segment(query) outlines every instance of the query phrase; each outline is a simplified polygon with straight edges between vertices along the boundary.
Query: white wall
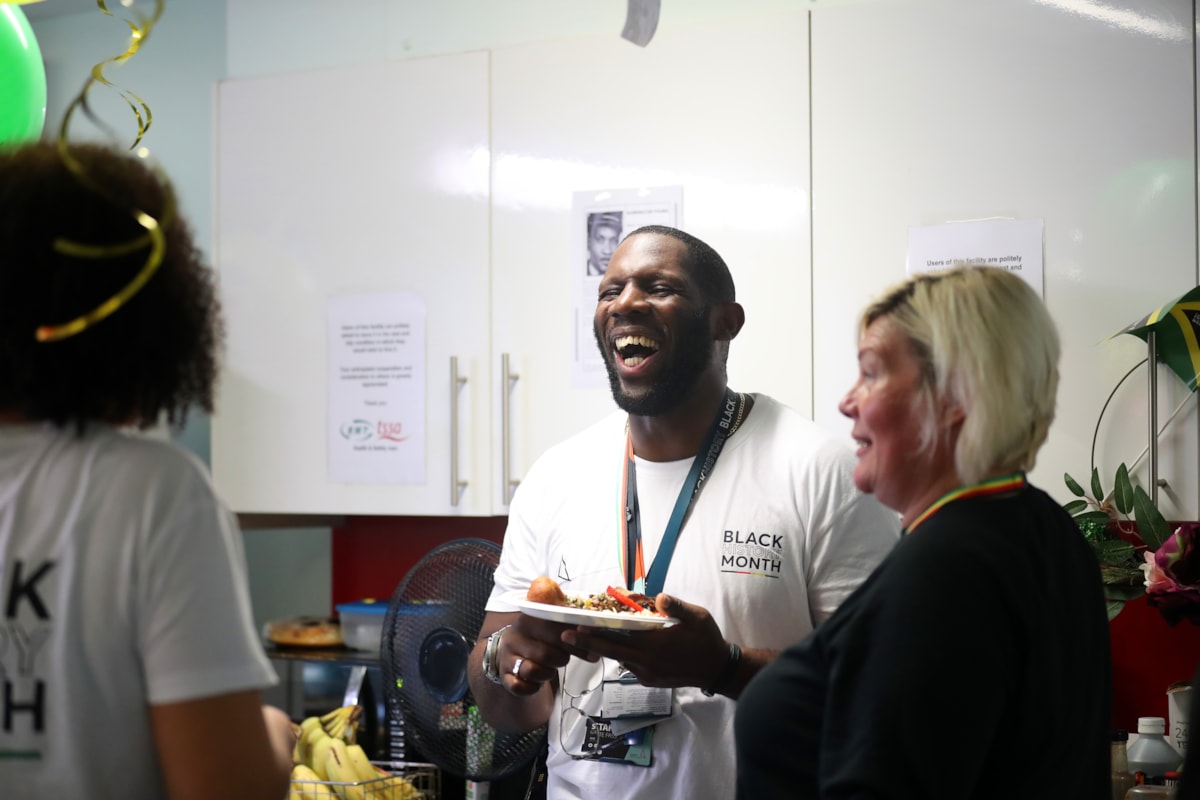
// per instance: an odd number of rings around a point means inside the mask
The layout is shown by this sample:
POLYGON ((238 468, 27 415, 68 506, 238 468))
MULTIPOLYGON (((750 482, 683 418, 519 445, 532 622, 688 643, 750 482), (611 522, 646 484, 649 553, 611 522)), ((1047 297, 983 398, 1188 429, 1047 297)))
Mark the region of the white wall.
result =
MULTIPOLYGON (((902 276, 908 226, 984 217, 1038 218, 1045 221, 1045 297, 1064 339, 1060 412, 1032 479, 1064 500, 1063 471, 1086 478, 1093 429, 1103 403, 1120 376, 1143 356, 1144 346, 1132 336, 1107 341, 1108 335, 1196 284, 1195 12, 1187 0, 892 0, 891 2, 810 3, 812 44, 812 303, 780 301, 772 313, 806 314, 812 319, 810 336, 786 343, 783 353, 812 353, 811 397, 785 398, 831 428, 848 430, 835 405, 854 373, 854 315, 873 294, 902 276)), ((244 0, 229 6, 229 76, 234 77, 488 48, 518 49, 526 45, 618 35, 625 7, 617 1, 484 3, 459 0, 431 6, 417 2, 350 2, 332 10, 317 2, 290 3, 285 13, 273 0, 244 0), (291 27, 260 36, 284 12, 291 27)), ((1200 517, 1200 460, 1195 409, 1190 407, 1162 438, 1159 475, 1168 481, 1163 503, 1168 516, 1200 517)), ((1120 461, 1135 462, 1146 444, 1146 389, 1140 376, 1126 383, 1107 412, 1097 449, 1097 462, 1106 478, 1120 461)), ((795 2, 741 2, 665 3, 660 30, 797 7, 795 2)), ((1172 374, 1161 369, 1159 421, 1188 397, 1172 374)), ((803 357, 779 360, 781 371, 807 363, 803 357)), ((788 76, 781 76, 776 91, 789 92, 788 76)), ((774 264, 786 263, 790 254, 776 251, 774 264)))
MULTIPOLYGON (((293 72, 401 58, 446 54, 588 36, 619 36, 625 20, 625 0, 437 0, 342 0, 334 4, 324 0, 228 0, 228 76, 234 78, 281 72, 293 72)), ((733 18, 768 10, 791 9, 808 4, 794 0, 668 0, 663 3, 659 28, 733 18)))
MULTIPOLYGON (((815 419, 829 426, 844 426, 835 403, 854 377, 854 319, 845 315, 903 276, 908 227, 992 217, 1044 220, 1044 299, 1060 330, 1063 346, 1058 416, 1030 479, 1065 500, 1064 471, 1086 483, 1093 430, 1105 398, 1122 375, 1145 356, 1145 345, 1134 336, 1107 337, 1197 285, 1195 176, 1194 29, 1192 4, 1186 0, 1035 0, 965 3, 960 0, 923 0, 817 10, 812 13, 814 318, 820 341, 815 360, 815 419)), ((1145 369, 1125 384, 1104 416, 1096 460, 1109 490, 1118 463, 1132 464, 1148 442, 1145 369)), ((1196 518, 1199 509, 1194 398, 1189 411, 1162 437, 1159 476, 1170 483, 1163 497, 1168 518, 1196 518)), ((1160 424, 1188 394, 1177 378, 1163 367, 1159 384, 1160 424)))
MULTIPOLYGON (((813 184, 813 303, 795 312, 814 316, 812 341, 792 344, 813 349, 813 414, 831 426, 843 425, 831 408, 853 372, 851 314, 871 292, 901 275, 906 226, 989 215, 1046 219, 1046 298, 1067 338, 1059 416, 1034 480, 1062 498, 1061 471, 1083 474, 1095 416, 1116 379, 1141 356, 1141 345, 1131 337, 1105 342, 1104 337, 1196 283, 1195 11, 1185 0, 990 0, 973 3, 891 1, 812 5, 814 145, 813 184)), ((205 242, 211 239, 211 86, 215 80, 582 37, 618 36, 625 6, 618 0, 493 0, 346 0, 172 1, 146 50, 111 75, 146 98, 156 117, 147 143, 175 177, 185 209, 205 242)), ((48 64, 52 121, 92 64, 123 49, 125 27, 97 10, 33 23, 48 64)), ((1169 435, 1163 472, 1181 515, 1198 517, 1195 411, 1169 435)), ((1143 388, 1121 393, 1110 410, 1099 453, 1105 466, 1135 459, 1144 438, 1143 388)), ((797 6, 784 0, 665 2, 660 29, 797 6)), ((282 533, 253 532, 248 539, 271 543, 254 566, 257 583, 272 559, 277 535, 291 549, 296 541, 282 533)), ((132 131, 131 115, 111 106, 105 115, 120 133, 132 131)), ((1164 371, 1163 418, 1182 396, 1164 371)), ((287 597, 283 583, 261 596, 287 597)), ((346 132, 352 136, 355 119, 347 113, 346 132)))

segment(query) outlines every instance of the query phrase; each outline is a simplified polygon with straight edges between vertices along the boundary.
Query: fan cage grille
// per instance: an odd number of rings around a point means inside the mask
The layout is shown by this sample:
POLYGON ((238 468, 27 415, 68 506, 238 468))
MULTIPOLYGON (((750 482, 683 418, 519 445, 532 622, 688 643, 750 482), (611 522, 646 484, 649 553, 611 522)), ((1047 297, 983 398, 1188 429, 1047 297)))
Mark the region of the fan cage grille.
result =
POLYGON ((498 780, 523 768, 537 756, 545 740, 545 728, 521 734, 502 733, 481 720, 469 689, 459 702, 441 703, 420 673, 421 645, 432 632, 448 628, 462 635, 469 650, 476 643, 485 615, 485 606, 493 588, 493 574, 499 562, 500 546, 482 539, 462 539, 443 544, 424 556, 406 575, 393 594, 385 617, 381 653, 387 709, 393 721, 404 727, 406 748, 415 747, 417 755, 434 763, 452 775, 478 781, 498 780))

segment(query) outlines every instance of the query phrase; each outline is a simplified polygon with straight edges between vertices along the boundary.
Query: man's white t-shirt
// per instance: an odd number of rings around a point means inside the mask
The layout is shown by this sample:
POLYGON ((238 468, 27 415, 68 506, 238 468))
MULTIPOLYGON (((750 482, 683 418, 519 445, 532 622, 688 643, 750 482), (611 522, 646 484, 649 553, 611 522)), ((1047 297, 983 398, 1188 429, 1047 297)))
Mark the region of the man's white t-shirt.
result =
MULTIPOLYGON (((800 640, 828 616, 870 573, 899 539, 899 517, 853 486, 854 457, 848 442, 837 441, 811 421, 767 396, 756 394, 753 409, 738 432, 728 440, 684 523, 662 591, 708 609, 727 639, 744 647, 780 650, 800 640)), ((603 592, 608 585, 625 585, 620 566, 619 501, 627 415, 619 412, 548 451, 533 465, 514 497, 489 611, 516 611, 500 599, 506 592, 523 592, 540 574, 555 578, 568 593, 603 592)), ((549 724, 548 796, 555 798, 730 798, 735 790, 732 699, 705 696, 695 687, 675 690, 681 713, 655 727, 651 767, 572 759, 568 752, 579 715, 562 711, 561 694, 549 724)), ((691 464, 690 460, 665 464, 637 463, 638 496, 646 565, 652 563, 667 520, 691 464)), ((596 668, 575 658, 568 667, 570 686, 597 683, 574 672, 596 668)))
POLYGON ((277 680, 253 626, 241 537, 235 518, 216 496, 204 467, 192 456, 168 443, 94 426, 80 439, 74 430, 45 425, 0 426, 0 796, 7 798, 164 797, 165 792, 149 721, 148 707, 270 686, 277 680))

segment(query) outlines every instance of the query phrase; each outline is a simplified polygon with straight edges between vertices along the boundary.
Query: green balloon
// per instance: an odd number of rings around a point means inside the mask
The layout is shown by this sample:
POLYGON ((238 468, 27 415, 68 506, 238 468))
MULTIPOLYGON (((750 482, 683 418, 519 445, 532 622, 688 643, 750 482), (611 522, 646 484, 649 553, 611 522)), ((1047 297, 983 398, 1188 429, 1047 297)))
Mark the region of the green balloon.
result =
POLYGON ((45 72, 40 49, 26 16, 19 6, 9 3, 0 3, 0 145, 18 143, 39 138, 45 121, 47 92, 45 72))

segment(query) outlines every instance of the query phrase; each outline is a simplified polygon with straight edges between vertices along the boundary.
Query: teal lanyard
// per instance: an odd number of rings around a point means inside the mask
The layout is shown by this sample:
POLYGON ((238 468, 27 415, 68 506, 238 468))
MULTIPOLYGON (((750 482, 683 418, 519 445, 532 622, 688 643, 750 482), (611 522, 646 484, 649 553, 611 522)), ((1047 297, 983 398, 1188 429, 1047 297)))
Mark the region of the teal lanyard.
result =
POLYGON ((738 404, 738 396, 727 387, 723 403, 679 493, 654 560, 645 578, 638 574, 638 565, 644 563, 641 557, 640 513, 637 498, 635 467, 631 446, 627 446, 627 467, 624 496, 625 548, 625 575, 627 587, 653 597, 662 591, 665 578, 683 523, 706 479, 711 473, 727 439, 738 404))

